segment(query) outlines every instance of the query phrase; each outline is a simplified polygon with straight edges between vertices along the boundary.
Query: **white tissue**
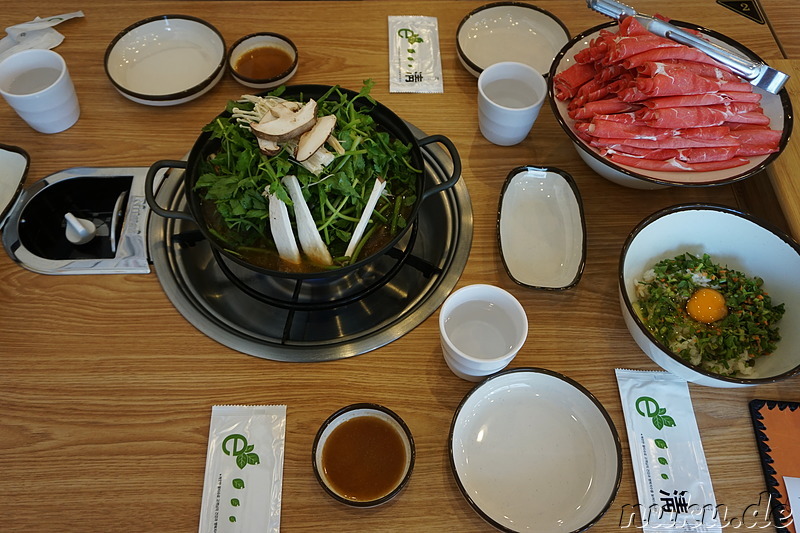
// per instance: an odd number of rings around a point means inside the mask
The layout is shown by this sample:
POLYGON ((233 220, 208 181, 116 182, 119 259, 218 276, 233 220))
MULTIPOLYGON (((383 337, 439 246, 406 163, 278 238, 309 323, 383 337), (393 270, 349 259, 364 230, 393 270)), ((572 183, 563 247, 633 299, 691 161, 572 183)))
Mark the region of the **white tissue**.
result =
POLYGON ((57 46, 64 40, 64 36, 52 28, 60 23, 73 18, 85 16, 81 10, 76 12, 44 18, 37 17, 32 21, 12 26, 6 28, 7 37, 0 39, 0 61, 13 54, 26 49, 51 49, 57 46))

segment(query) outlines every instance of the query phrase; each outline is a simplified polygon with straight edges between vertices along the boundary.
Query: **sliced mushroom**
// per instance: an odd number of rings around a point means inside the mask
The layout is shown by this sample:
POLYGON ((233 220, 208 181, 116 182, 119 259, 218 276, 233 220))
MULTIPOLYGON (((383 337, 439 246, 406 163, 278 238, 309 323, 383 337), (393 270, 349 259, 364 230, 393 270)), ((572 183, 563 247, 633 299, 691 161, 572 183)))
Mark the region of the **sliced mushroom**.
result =
POLYGON ((259 149, 261 153, 267 156, 273 156, 278 154, 281 149, 280 145, 273 141, 268 139, 257 137, 257 141, 259 149))
POLYGON ((300 136, 294 156, 298 162, 305 161, 321 147, 323 146, 335 127, 337 119, 335 115, 326 115, 317 119, 315 124, 311 129, 300 136))
POLYGON ((316 110, 317 108, 315 100, 310 100, 297 111, 285 113, 281 112, 277 119, 262 123, 251 125, 254 133, 257 137, 264 138, 276 142, 282 142, 299 136, 312 128, 316 122, 316 110))
POLYGON ((300 110, 301 106, 297 105, 288 105, 291 104, 297 104, 294 102, 284 101, 280 101, 270 106, 269 113, 265 114, 265 120, 261 120, 264 122, 279 118, 290 117, 295 113, 300 110))
POLYGON ((328 249, 320 235, 312 215, 303 195, 299 182, 295 175, 287 175, 282 180, 282 182, 290 194, 294 207, 295 218, 300 245, 303 251, 310 260, 318 264, 328 266, 332 264, 333 260, 328 249))

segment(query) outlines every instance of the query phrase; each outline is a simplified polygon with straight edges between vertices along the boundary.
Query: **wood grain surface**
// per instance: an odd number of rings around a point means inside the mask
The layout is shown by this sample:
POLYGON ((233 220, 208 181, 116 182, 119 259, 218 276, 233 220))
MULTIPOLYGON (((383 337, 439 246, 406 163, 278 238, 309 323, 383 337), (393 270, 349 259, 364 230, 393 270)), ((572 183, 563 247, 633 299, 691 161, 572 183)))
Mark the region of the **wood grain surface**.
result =
MULTIPOLYGON (((436 313, 404 337, 378 350, 350 359, 318 364, 280 363, 237 353, 204 336, 178 313, 163 292, 156 275, 48 276, 28 272, 0 253, 0 496, 3 532, 187 532, 197 530, 211 405, 280 403, 288 406, 282 513, 283 531, 492 531, 459 493, 447 455, 449 428, 456 405, 474 385, 451 375, 440 354, 436 313), (331 500, 316 483, 311 466, 311 444, 319 426, 335 409, 361 400, 385 404, 403 417, 413 432, 417 447, 417 465, 407 489, 390 504, 371 510, 350 509, 331 500)), ((754 176, 745 187, 677 188, 646 192, 620 187, 599 177, 582 163, 546 106, 525 142, 506 148, 488 144, 477 130, 475 79, 462 68, 456 56, 455 30, 463 15, 485 2, 469 0, 415 1, 160 1, 67 3, 45 0, 3 4, 4 26, 81 8, 86 15, 57 27, 67 38, 57 49, 68 63, 83 110, 77 125, 62 133, 47 136, 30 130, 4 103, 0 107, 0 142, 24 147, 32 158, 26 185, 62 169, 77 166, 142 166, 186 154, 200 130, 231 99, 248 92, 228 76, 203 98, 175 107, 148 107, 129 101, 115 91, 102 69, 105 48, 119 30, 145 17, 168 13, 191 14, 215 24, 230 45, 242 34, 274 30, 293 38, 300 51, 300 68, 292 82, 334 84, 357 89, 367 77, 377 81, 373 96, 428 134, 444 134, 454 141, 464 162, 463 176, 473 202, 474 242, 460 285, 482 282, 507 288, 523 303, 530 321, 529 339, 511 366, 544 367, 567 375, 586 386, 607 408, 623 440, 622 484, 613 505, 592 531, 626 530, 636 495, 614 368, 657 369, 632 340, 625 327, 617 299, 617 266, 621 244, 637 222, 660 208, 683 202, 708 201, 742 207, 782 223, 775 195, 754 195, 752 190, 770 189, 767 175, 754 176), (587 265, 578 287, 566 292, 537 292, 516 286, 502 270, 495 234, 499 190, 509 170, 522 164, 553 165, 573 174, 583 198, 588 236, 587 265), (388 89, 387 15, 437 16, 445 94, 391 94, 388 89)), ((764 524, 764 484, 747 409, 749 399, 799 400, 798 379, 734 391, 689 386, 720 510, 729 528, 764 524)), ((704 24, 741 42, 764 58, 781 56, 768 27, 756 25, 710 0, 636 1, 637 9, 704 24)), ((607 20, 577 0, 539 0, 536 4, 561 18, 573 34, 607 20)))
MULTIPOLYGON (((800 239, 800 182, 797 178, 797 171, 800 166, 800 136, 795 133, 790 139, 784 151, 767 170, 789 228, 796 241, 800 239)), ((800 60, 796 59, 770 60, 771 65, 791 76, 786 87, 795 108, 800 104, 800 60)))

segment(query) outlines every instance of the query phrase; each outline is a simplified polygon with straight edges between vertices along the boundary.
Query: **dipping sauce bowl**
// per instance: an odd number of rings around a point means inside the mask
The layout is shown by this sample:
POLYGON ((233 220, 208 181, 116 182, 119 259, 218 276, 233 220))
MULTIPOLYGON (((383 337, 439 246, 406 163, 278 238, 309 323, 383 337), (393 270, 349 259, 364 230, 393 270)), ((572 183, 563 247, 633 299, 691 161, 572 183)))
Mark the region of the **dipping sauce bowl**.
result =
POLYGON ((266 89, 276 87, 288 81, 297 72, 298 62, 298 51, 295 45, 289 38, 279 34, 270 32, 261 32, 247 35, 236 41, 230 49, 228 56, 228 65, 233 77, 240 83, 251 88, 266 89))
POLYGON ((415 446, 410 430, 402 419, 388 408, 373 403, 356 403, 343 408, 331 415, 322 425, 315 438, 312 455, 315 475, 325 491, 339 502, 356 507, 374 507, 387 502, 396 496, 409 481, 415 458, 415 446))

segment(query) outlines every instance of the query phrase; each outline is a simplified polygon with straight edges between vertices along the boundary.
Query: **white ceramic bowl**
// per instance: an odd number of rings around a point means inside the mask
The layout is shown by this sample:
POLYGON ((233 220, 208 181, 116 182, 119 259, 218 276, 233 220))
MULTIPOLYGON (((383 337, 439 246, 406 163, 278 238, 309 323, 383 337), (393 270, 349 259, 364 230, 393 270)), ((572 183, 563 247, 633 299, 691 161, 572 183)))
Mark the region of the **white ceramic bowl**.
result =
POLYGON ((794 376, 800 372, 800 263, 800 246, 783 232, 747 214, 728 207, 706 204, 685 204, 664 209, 646 218, 633 229, 622 248, 619 266, 619 294, 622 312, 626 325, 637 344, 653 361, 664 369, 691 382, 714 387, 739 387, 774 382, 794 376), (781 338, 774 353, 756 360, 753 375, 729 377, 710 372, 695 366, 674 353, 652 335, 634 310, 635 284, 647 270, 661 260, 675 257, 685 252, 700 256, 707 252, 714 262, 742 272, 751 277, 758 276, 764 280, 764 287, 775 304, 784 303, 785 313, 779 324, 781 338))
POLYGON ((501 191, 498 213, 497 233, 503 264, 510 278, 522 286, 539 289, 567 289, 575 286, 579 281, 585 265, 586 247, 585 225, 581 197, 573 178, 561 169, 526 166, 513 169, 509 174, 501 191))
POLYGON ((314 440, 312 454, 314 473, 323 489, 338 502, 355 507, 373 507, 384 504, 399 494, 409 481, 415 462, 415 446, 411 431, 398 414, 383 406, 371 403, 356 403, 340 409, 331 415, 321 426, 314 440), (386 424, 396 437, 385 441, 380 436, 386 433, 387 426, 356 429, 345 429, 350 435, 343 437, 334 432, 343 429, 342 424, 351 424, 366 419, 386 424), (378 469, 385 470, 399 466, 395 480, 379 494, 374 492, 387 482, 386 478, 376 479, 368 473, 378 469), (354 471, 359 471, 349 479, 339 479, 345 473, 349 474, 354 471), (359 485, 365 478, 370 480, 369 487, 359 485), (325 450, 329 443, 335 443, 330 450, 325 450), (370 492, 374 494, 367 498, 361 496, 370 492), (337 450, 342 451, 342 455, 336 455, 337 450))
POLYGON ((582 531, 596 523, 610 507, 619 487, 622 468, 621 445, 615 426, 604 408, 592 394, 578 383, 558 373, 538 368, 514 368, 489 377, 466 395, 455 412, 450 430, 449 449, 452 470, 461 492, 475 511, 488 522, 502 531, 535 533, 570 532, 582 531))
POLYGON ((534 5, 517 2, 497 2, 485 5, 472 11, 463 18, 458 27, 456 35, 458 57, 465 69, 477 77, 489 65, 500 62, 510 61, 528 64, 542 74, 546 74, 555 55, 569 39, 569 33, 565 25, 554 15, 534 5))
MULTIPOLYGON (((710 186, 728 184, 745 179, 761 171, 780 154, 787 144, 792 129, 793 119, 791 101, 785 88, 777 96, 754 87, 754 91, 762 94, 761 104, 765 113, 771 120, 770 128, 783 131, 778 152, 767 155, 751 157, 749 164, 725 170, 702 172, 669 172, 638 169, 615 163, 602 156, 596 148, 590 146, 575 133, 574 122, 567 114, 567 102, 555 98, 553 77, 576 63, 573 57, 603 30, 617 32, 617 22, 609 22, 589 29, 571 39, 560 51, 553 62, 549 71, 548 86, 550 105, 557 120, 572 141, 579 155, 592 170, 606 179, 623 186, 640 189, 657 189, 673 186, 710 186)), ((757 55, 739 43, 715 31, 679 21, 671 21, 674 25, 699 31, 712 42, 744 54, 755 59, 759 59, 757 55)))
POLYGON ((512 294, 499 287, 486 284, 474 284, 460 288, 447 298, 440 309, 439 322, 441 344, 445 361, 454 373, 463 379, 477 381, 506 367, 514 358, 526 340, 528 332, 528 322, 524 308, 512 294))
POLYGON ((181 104, 197 98, 212 89, 222 79, 225 69, 226 45, 219 31, 209 23, 198 18, 182 15, 164 15, 144 19, 126 28, 113 39, 105 52, 105 71, 115 88, 125 97, 138 103, 154 106, 165 106, 181 104))
POLYGON ((266 89, 273 88, 285 83, 296 73, 298 66, 298 51, 295 45, 289 38, 279 34, 270 32, 262 32, 243 36, 232 45, 228 54, 228 67, 233 77, 240 83, 248 87, 260 89, 266 89), (270 68, 269 74, 263 74, 255 75, 241 71, 241 61, 254 54, 272 54, 276 60, 280 60, 280 64, 283 68, 274 71, 274 66, 270 68))

